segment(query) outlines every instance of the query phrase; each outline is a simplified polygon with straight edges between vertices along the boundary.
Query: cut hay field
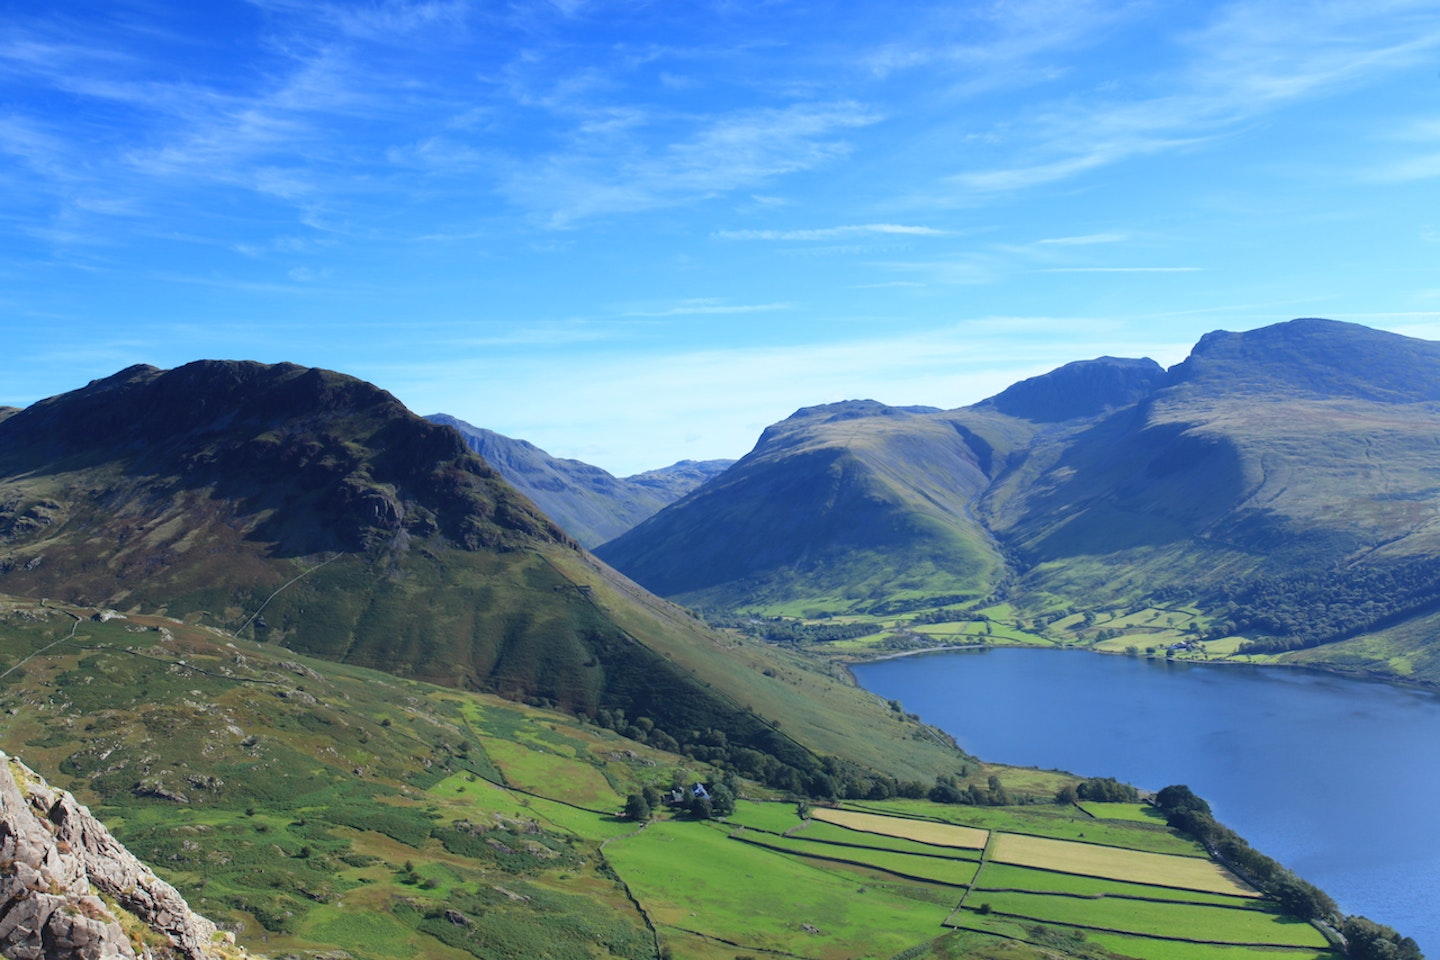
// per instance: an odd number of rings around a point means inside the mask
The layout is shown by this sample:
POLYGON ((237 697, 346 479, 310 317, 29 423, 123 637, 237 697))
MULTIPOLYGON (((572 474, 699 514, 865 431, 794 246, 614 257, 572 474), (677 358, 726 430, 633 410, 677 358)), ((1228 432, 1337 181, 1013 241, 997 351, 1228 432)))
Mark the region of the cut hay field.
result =
POLYGON ((961 859, 980 860, 980 849, 939 846, 914 840, 882 834, 857 831, 819 820, 809 820, 802 828, 790 832, 790 837, 838 845, 857 846, 875 849, 932 856, 944 856, 961 859))
POLYGON ((1159 853, 1208 859, 1204 849, 1191 838, 1162 825, 1151 827, 1115 821, 1096 820, 1069 806, 982 807, 941 805, 922 800, 898 800, 880 801, 849 801, 845 808, 904 817, 927 817, 985 830, 1077 841, 1159 853))
POLYGON ((989 852, 989 858, 997 862, 1136 883, 1254 897, 1258 894, 1214 862, 1192 857, 1168 856, 1142 851, 1013 834, 998 834, 989 852))
POLYGON ((811 817, 857 831, 913 840, 931 845, 967 849, 984 849, 989 836, 987 830, 923 820, 906 819, 849 810, 818 807, 811 811, 811 817))

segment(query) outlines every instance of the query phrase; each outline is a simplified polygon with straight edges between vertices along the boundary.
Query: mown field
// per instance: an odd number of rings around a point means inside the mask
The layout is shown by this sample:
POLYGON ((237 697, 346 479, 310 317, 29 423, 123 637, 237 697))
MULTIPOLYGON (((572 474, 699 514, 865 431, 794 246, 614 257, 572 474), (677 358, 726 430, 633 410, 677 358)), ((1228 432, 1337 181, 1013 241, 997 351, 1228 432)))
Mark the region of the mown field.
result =
MULTIPOLYGON (((0 605, 0 745, 77 795, 200 910, 238 933, 241 944, 266 955, 307 957, 342 950, 354 960, 518 960, 529 957, 733 960, 737 957, 1038 959, 1057 954, 1102 960, 1114 953, 1143 960, 1311 960, 1327 953, 1315 929, 1286 919, 1218 870, 1194 841, 1157 822, 1139 805, 971 807, 907 800, 805 805, 743 782, 737 810, 725 821, 701 821, 664 808, 645 826, 620 817, 628 792, 720 778, 723 771, 556 712, 302 657, 288 650, 154 617, 94 623, 82 612, 14 602, 0 605)), ((971 775, 996 774, 1013 789, 1052 794, 1065 775, 984 765, 971 775)))

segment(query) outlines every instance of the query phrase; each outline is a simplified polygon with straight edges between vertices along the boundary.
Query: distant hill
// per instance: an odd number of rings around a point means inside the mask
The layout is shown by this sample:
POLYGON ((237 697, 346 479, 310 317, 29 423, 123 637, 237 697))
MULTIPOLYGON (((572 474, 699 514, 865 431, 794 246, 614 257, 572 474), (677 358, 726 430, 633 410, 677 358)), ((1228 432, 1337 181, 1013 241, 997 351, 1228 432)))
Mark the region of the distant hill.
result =
POLYGON ((388 392, 338 373, 289 365, 204 361, 167 371, 141 365, 0 420, 0 592, 183 617, 329 659, 463 688, 484 690, 593 717, 603 710, 645 717, 678 744, 710 731, 760 777, 804 789, 826 755, 925 780, 948 753, 865 738, 852 744, 842 727, 863 728, 884 710, 870 698, 824 676, 796 688, 801 673, 760 646, 740 647, 602 566, 471 450, 456 431, 413 415, 388 392), (845 724, 813 722, 826 711, 853 715, 845 724))
MULTIPOLYGON (((804 410, 767 430, 751 453, 720 478, 598 550, 609 562, 665 595, 690 603, 785 612, 879 612, 965 601, 1008 601, 1026 615, 1051 619, 1072 612, 1192 605, 1202 634, 1236 633, 1271 651, 1330 644, 1440 611, 1440 461, 1440 344, 1322 319, 1302 319, 1244 333, 1212 333, 1200 340, 1187 360, 1166 372, 1151 361, 1107 358, 1070 364, 972 406, 943 412, 905 412, 868 401, 804 410)), ((1358 652, 1351 643, 1346 663, 1376 673, 1394 672, 1385 651, 1358 652)), ((1440 656, 1408 655, 1401 673, 1440 676, 1440 656)))
POLYGON ((572 459, 555 458, 528 441, 509 438, 491 430, 476 427, 447 414, 433 414, 426 420, 458 429, 469 446, 583 546, 591 548, 616 537, 733 464, 731 460, 687 461, 627 478, 617 478, 601 468, 572 459))
POLYGON ((866 602, 908 590, 976 594, 987 592, 1002 561, 988 535, 966 511, 987 484, 993 444, 975 431, 957 427, 934 414, 860 401, 804 409, 766 430, 754 450, 727 472, 597 551, 599 555, 656 591, 700 603, 725 605, 752 598, 766 602, 802 599, 866 602))

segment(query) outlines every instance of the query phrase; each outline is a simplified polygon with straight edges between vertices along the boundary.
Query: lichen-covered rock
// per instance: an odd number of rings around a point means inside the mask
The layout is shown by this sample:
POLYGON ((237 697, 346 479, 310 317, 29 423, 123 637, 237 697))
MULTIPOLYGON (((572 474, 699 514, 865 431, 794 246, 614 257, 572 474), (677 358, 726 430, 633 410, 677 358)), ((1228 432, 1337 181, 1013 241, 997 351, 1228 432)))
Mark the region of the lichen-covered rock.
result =
POLYGON ((214 923, 192 912, 179 893, 133 856, 69 793, 53 788, 23 764, 0 751, 0 954, 9 960, 111 960, 173 956, 194 960, 210 960, 235 951, 229 934, 218 935, 214 923), (103 898, 107 898, 158 935, 156 947, 140 936, 133 940, 103 898))

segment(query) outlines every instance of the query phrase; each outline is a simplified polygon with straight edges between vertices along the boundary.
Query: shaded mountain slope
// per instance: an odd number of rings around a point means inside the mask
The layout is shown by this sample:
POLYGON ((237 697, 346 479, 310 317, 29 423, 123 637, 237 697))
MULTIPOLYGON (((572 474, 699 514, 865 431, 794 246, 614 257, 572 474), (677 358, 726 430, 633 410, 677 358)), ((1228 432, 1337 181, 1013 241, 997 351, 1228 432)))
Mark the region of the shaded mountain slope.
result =
POLYGON ((426 417, 431 422, 453 427, 461 433, 469 447, 496 469, 506 480, 531 499, 580 544, 590 549, 624 532, 728 467, 732 461, 688 461, 627 478, 617 478, 603 469, 577 460, 554 457, 527 441, 509 438, 490 430, 476 427, 445 413, 426 417))
POLYGON ((166 372, 142 366, 35 405, 0 423, 0 590, 128 610, 162 611, 331 659, 455 686, 486 690, 594 717, 601 709, 646 717, 677 743, 710 729, 736 749, 749 749, 756 772, 803 789, 828 752, 899 771, 941 763, 944 749, 896 747, 884 739, 846 751, 846 735, 880 710, 872 699, 826 676, 804 693, 782 678, 796 671, 758 651, 737 668, 733 643, 631 586, 583 553, 562 531, 467 447, 454 430, 417 418, 383 390, 340 374, 294 366, 204 361, 166 372), (834 694, 851 720, 819 726, 813 700, 834 694))
MULTIPOLYGON (((1240 577, 1311 574, 1343 566, 1405 562, 1433 555, 1440 546, 1440 480, 1434 451, 1440 425, 1440 345, 1329 321, 1303 320, 1242 334, 1209 334, 1149 398, 1072 438, 1052 464, 1023 487, 992 495, 986 510, 994 528, 1047 584, 1052 573, 1079 587, 1072 560, 1107 556, 1106 567, 1122 562, 1153 591, 1180 589, 1191 596, 1240 577)), ((1106 590, 1098 567, 1086 589, 1106 590)))

